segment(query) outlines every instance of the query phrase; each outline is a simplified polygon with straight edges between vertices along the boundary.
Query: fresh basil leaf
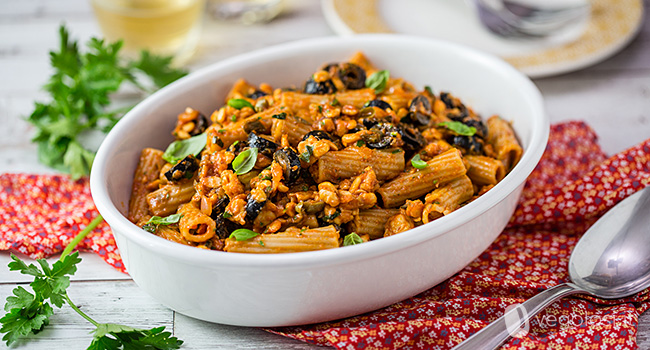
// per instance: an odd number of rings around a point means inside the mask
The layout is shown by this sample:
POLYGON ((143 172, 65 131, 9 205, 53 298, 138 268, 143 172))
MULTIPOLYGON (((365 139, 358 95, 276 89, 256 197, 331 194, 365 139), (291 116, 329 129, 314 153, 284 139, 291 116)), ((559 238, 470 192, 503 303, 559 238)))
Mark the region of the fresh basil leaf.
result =
POLYGON ((227 102, 228 106, 232 107, 239 110, 245 107, 248 107, 254 110, 254 106, 248 101, 244 99, 229 99, 227 102))
POLYGON ((364 242, 358 234, 354 232, 352 232, 344 237, 343 246, 347 246, 359 244, 364 242))
POLYGON ((232 166, 234 171, 236 175, 240 175, 245 174, 252 170, 257 160, 258 150, 256 147, 253 147, 248 149, 241 152, 232 162, 232 166))
POLYGON ((191 154, 197 157, 206 145, 207 139, 207 135, 204 133, 189 138, 184 140, 175 141, 170 144, 165 151, 162 157, 166 161, 173 164, 191 154))
POLYGON ((174 223, 178 223, 183 214, 178 213, 176 214, 174 214, 164 217, 157 216, 153 216, 148 220, 147 224, 164 225, 169 225, 174 223))
POLYGON ((459 135, 466 136, 473 136, 476 132, 476 128, 471 126, 468 126, 458 121, 447 121, 440 123, 437 125, 447 127, 448 129, 453 131, 459 135))
POLYGON ((250 239, 255 237, 259 235, 259 233, 253 231, 248 229, 244 229, 242 228, 243 229, 238 229, 234 231, 230 234, 229 238, 233 238, 237 240, 238 241, 242 241, 250 239))
POLYGON ((380 93, 385 89, 387 82, 389 78, 389 70, 382 70, 372 74, 367 78, 365 83, 366 87, 374 89, 376 93, 380 93))
POLYGON ((420 156, 421 155, 417 154, 411 159, 411 163, 413 166, 414 167, 418 169, 425 169, 428 165, 425 161, 421 160, 420 156))

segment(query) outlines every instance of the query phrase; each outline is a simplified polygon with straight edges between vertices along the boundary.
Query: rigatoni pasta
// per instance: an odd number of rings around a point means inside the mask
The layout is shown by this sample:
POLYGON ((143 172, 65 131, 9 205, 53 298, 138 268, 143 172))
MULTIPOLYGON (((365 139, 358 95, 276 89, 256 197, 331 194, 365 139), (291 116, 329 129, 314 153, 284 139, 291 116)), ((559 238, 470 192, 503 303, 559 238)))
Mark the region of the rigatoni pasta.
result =
POLYGON ((328 249, 365 242, 400 233, 449 214, 490 189, 521 159, 522 149, 510 124, 496 115, 485 122, 457 97, 445 91, 436 94, 428 87, 417 89, 406 80, 374 66, 363 53, 356 53, 348 62, 327 64, 312 74, 301 88, 274 88, 265 83, 256 85, 242 79, 234 82, 222 106, 208 114, 189 108, 181 111, 172 134, 176 139, 166 150, 144 149, 134 177, 128 218, 144 229, 168 240, 201 248, 236 253, 284 253, 328 249))

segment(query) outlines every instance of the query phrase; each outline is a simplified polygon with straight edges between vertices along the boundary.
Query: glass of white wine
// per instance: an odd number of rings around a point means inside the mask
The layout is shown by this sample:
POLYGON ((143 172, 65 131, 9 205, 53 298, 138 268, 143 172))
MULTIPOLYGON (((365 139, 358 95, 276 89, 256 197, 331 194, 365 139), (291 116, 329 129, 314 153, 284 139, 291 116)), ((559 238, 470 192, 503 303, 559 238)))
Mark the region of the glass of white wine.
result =
POLYGON ((144 49, 157 54, 174 56, 174 64, 179 65, 185 63, 194 53, 199 42, 205 6, 205 0, 91 0, 92 6, 101 29, 107 39, 113 41, 120 39, 124 40, 124 48, 127 53, 134 53, 144 49))

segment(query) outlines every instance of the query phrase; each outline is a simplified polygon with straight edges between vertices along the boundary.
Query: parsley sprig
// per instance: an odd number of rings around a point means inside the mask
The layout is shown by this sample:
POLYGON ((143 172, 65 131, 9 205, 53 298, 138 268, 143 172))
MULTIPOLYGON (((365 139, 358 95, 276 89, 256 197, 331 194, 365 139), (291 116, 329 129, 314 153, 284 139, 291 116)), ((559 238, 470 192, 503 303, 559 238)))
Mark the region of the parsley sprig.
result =
POLYGON ((88 41, 86 53, 81 51, 77 41, 71 40, 68 32, 64 25, 59 28, 60 44, 58 51, 50 51, 50 62, 54 72, 43 87, 52 99, 48 103, 36 102, 33 111, 26 120, 36 127, 37 131, 32 141, 38 144, 38 158, 41 163, 63 172, 70 173, 75 179, 88 174, 95 155, 80 142, 80 136, 91 131, 108 132, 120 118, 131 107, 109 110, 110 95, 115 92, 127 81, 144 93, 149 93, 187 74, 184 70, 175 69, 170 66, 172 58, 154 55, 144 50, 138 60, 125 60, 118 55, 122 46, 122 41, 110 43, 98 38, 92 38, 88 41))
POLYGON ((23 274, 33 276, 34 280, 29 284, 32 293, 20 285, 13 290, 13 295, 7 297, 4 308, 7 313, 0 319, 1 324, 0 333, 5 333, 2 339, 9 346, 21 338, 32 334, 36 334, 49 324, 49 319, 54 313, 53 305, 60 309, 64 304, 68 305, 81 316, 96 327, 92 333, 94 337, 87 350, 151 349, 166 350, 179 349, 183 341, 173 337, 161 327, 145 330, 117 324, 105 323, 99 323, 78 308, 72 301, 67 293, 67 289, 70 285, 70 277, 76 272, 78 263, 82 260, 77 252, 71 253, 78 243, 102 221, 102 217, 98 216, 70 242, 61 255, 60 259, 51 265, 44 259, 37 259, 38 265, 32 264, 27 265, 24 261, 12 254, 11 261, 8 265, 10 271, 18 271, 23 274))

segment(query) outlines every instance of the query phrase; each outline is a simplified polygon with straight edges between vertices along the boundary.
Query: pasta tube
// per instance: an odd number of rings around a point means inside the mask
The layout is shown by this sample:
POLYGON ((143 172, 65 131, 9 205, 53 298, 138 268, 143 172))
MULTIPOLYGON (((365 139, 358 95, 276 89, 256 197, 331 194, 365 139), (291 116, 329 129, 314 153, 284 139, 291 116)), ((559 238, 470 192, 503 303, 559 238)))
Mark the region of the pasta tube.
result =
POLYGON ((472 181, 474 183, 478 185, 489 185, 498 183, 505 175, 506 171, 503 162, 490 157, 482 156, 467 155, 463 158, 468 162, 469 166, 467 174, 472 181))
POLYGON ((182 215, 179 221, 179 228, 182 235, 185 239, 191 242, 205 242, 214 236, 216 232, 216 222, 195 207, 192 202, 188 203, 183 205, 179 208, 178 213, 182 215))
POLYGON ((186 180, 178 183, 170 183, 146 195, 146 199, 149 208, 152 214, 158 216, 167 216, 176 212, 181 204, 190 201, 195 192, 192 181, 190 180, 186 180))
POLYGON ((506 171, 510 171, 514 167, 521 157, 523 151, 510 124, 506 121, 497 116, 492 116, 487 121, 488 134, 487 139, 488 143, 491 144, 496 154, 496 158, 502 161, 504 164, 506 171))
POLYGON ((238 241, 233 238, 229 238, 225 240, 225 246, 224 250, 228 252, 249 253, 284 253, 308 251, 328 249, 339 247, 339 231, 332 225, 324 227, 307 229, 300 229, 292 227, 285 231, 272 234, 261 234, 253 238, 242 241, 238 241))
POLYGON ((394 178, 401 174, 405 167, 404 152, 400 150, 377 150, 364 147, 356 147, 352 146, 339 151, 331 151, 326 153, 319 159, 316 174, 317 182, 332 181, 337 182, 343 179, 353 177, 362 173, 366 167, 371 167, 374 171, 378 180, 383 181, 394 178))
POLYGON ((391 209, 371 208, 373 209, 360 210, 359 213, 350 224, 350 231, 355 232, 359 235, 368 235, 372 239, 384 237, 385 225, 389 218, 400 213, 400 209, 391 209))
POLYGON ((162 158, 163 152, 159 150, 151 148, 146 148, 141 151, 140 158, 135 172, 131 195, 129 203, 128 217, 131 222, 138 222, 144 217, 149 215, 149 208, 147 204, 147 194, 151 192, 149 184, 157 179, 161 169, 165 162, 162 158))
POLYGON ((466 173, 467 169, 464 164, 463 159, 459 150, 454 148, 440 154, 428 161, 427 165, 424 169, 403 173, 396 178, 386 183, 377 191, 381 196, 385 208, 391 208, 399 206, 405 203, 407 199, 413 199, 418 198, 426 194, 435 188, 440 186, 466 173))
POLYGON ((473 185, 469 177, 464 175, 455 179, 443 186, 434 190, 425 196, 425 207, 423 211, 422 218, 423 223, 427 223, 432 220, 448 214, 455 210, 464 202, 470 199, 474 195, 473 185))

